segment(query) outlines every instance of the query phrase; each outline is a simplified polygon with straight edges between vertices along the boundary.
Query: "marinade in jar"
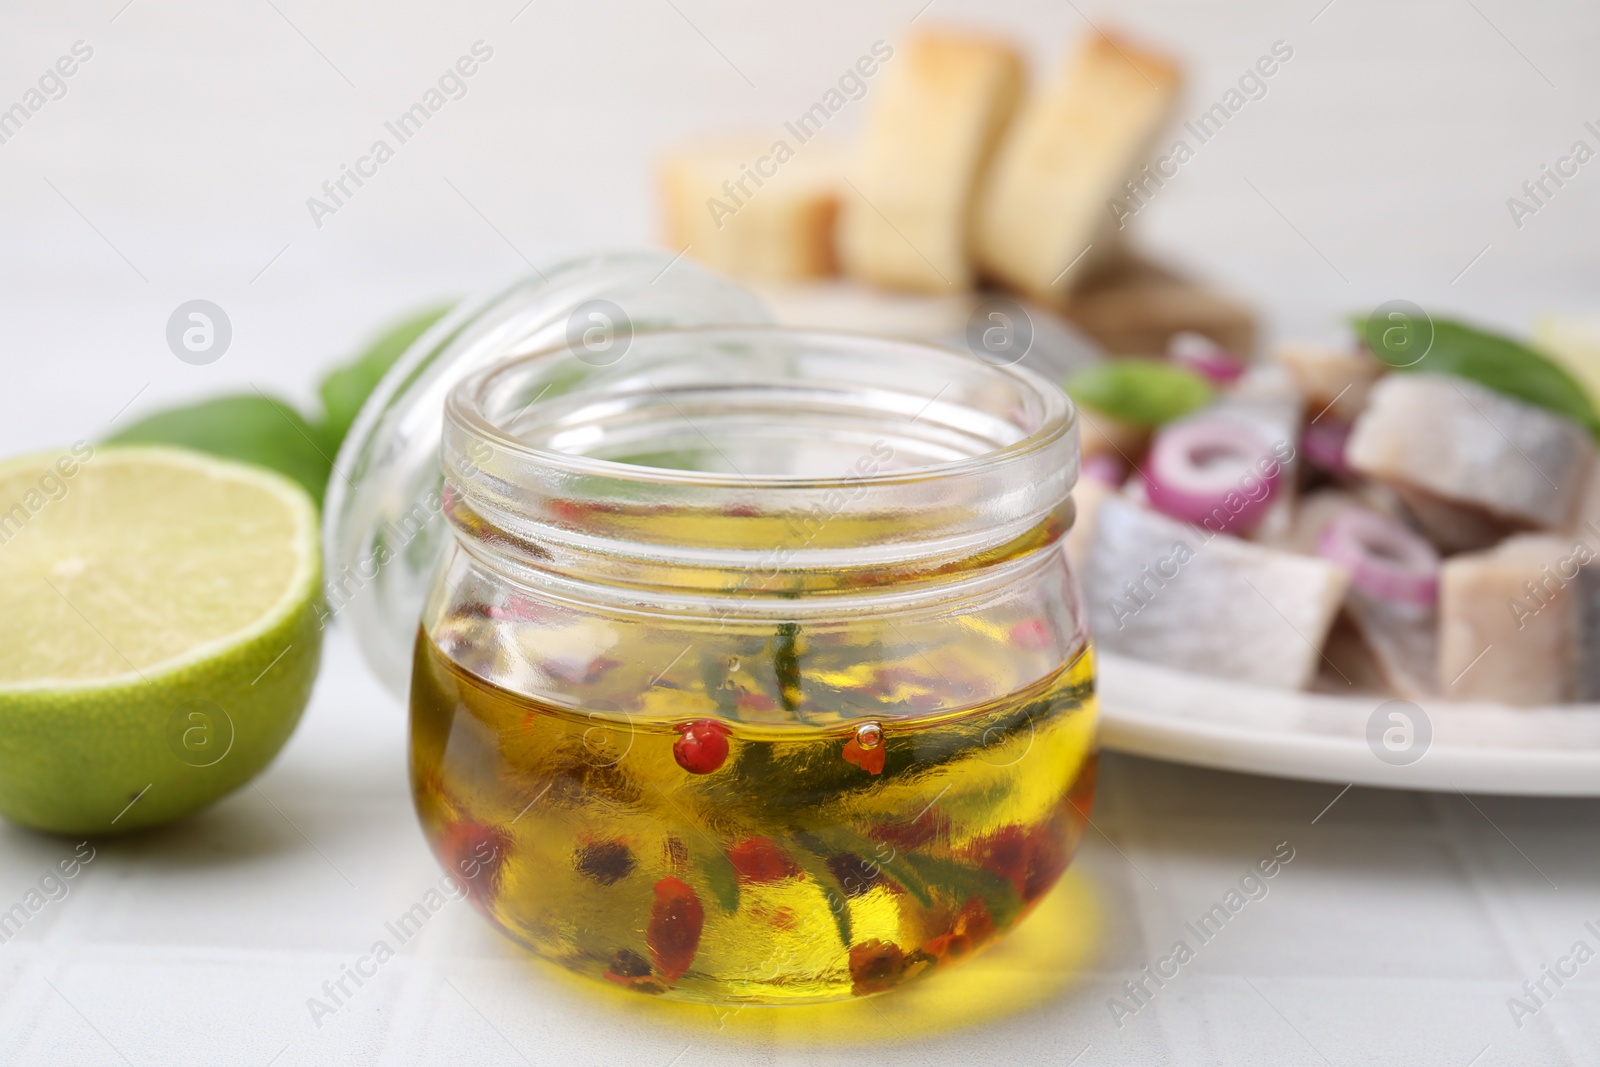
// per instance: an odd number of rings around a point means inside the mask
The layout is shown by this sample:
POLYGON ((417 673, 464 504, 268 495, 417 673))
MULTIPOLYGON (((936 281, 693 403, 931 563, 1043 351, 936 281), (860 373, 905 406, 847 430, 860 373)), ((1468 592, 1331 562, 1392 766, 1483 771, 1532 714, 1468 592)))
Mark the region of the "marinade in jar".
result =
POLYGON ((466 884, 472 903, 515 940, 570 970, 638 991, 706 1002, 804 1002, 875 993, 958 961, 1012 927, 1061 876, 1087 824, 1095 771, 1092 651, 1082 646, 1069 662, 998 699, 962 704, 960 693, 989 691, 1043 624, 1033 619, 934 648, 886 656, 861 622, 830 637, 781 623, 762 636, 707 641, 718 653, 612 646, 586 662, 557 654, 571 643, 533 611, 462 610, 419 634, 414 663, 412 773, 420 820, 441 861, 466 884), (579 706, 559 706, 522 695, 530 677, 564 677, 582 688, 579 706), (515 651, 528 647, 548 653, 542 661, 515 651), (641 662, 655 680, 641 687, 641 662))

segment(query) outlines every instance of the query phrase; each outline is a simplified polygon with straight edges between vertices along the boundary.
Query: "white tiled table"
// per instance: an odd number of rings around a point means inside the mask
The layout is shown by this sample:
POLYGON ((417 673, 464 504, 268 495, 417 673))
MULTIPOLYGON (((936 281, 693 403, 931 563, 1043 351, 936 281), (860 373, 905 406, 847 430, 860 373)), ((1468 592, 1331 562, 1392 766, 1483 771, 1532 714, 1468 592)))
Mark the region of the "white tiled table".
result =
MULTIPOLYGON (((1115 756, 1105 758, 1094 825, 1063 889, 1008 942, 949 978, 951 997, 985 1000, 982 1009, 956 1010, 934 990, 784 1023, 754 1008, 724 1020, 709 1008, 675 1011, 607 989, 594 996, 532 963, 460 902, 449 903, 330 1016, 307 1006, 379 939, 399 944, 387 927, 440 883, 411 811, 404 769, 404 712, 366 676, 346 635, 335 630, 309 716, 282 757, 258 782, 189 823, 132 838, 97 842, 94 860, 0 954, 0 1062, 96 1064, 402 1064, 477 1063, 702 1065, 763 1063, 1274 1064, 1600 1064, 1600 960, 1589 964, 1518 1030, 1505 1002, 1577 941, 1600 942, 1583 924, 1600 920, 1600 801, 1524 800, 1351 790, 1324 812, 1339 788, 1209 772, 1115 756), (1283 841, 1294 858, 1205 944, 1189 929, 1283 841), (1107 1003, 1182 938, 1196 955, 1119 1026, 1107 1003)), ((8 906, 74 849, 71 841, 0 828, 0 906, 8 906)))
MULTIPOLYGON (((1242 777, 1108 756, 1095 821, 1062 900, 1012 941, 974 963, 959 1005, 905 997, 799 1024, 768 1013, 667 1013, 581 993, 537 970, 464 906, 451 903, 319 1029, 306 1004, 439 880, 411 813, 404 775, 404 715, 364 673, 347 635, 335 631, 305 725, 260 782, 185 825, 97 846, 96 858, 0 954, 0 1061, 27 1064, 626 1064, 873 1063, 1449 1065, 1600 1063, 1600 961, 1591 962, 1519 1031, 1505 1003, 1600 922, 1600 803, 1351 791, 1324 813, 1339 787, 1242 777), (1106 1004, 1281 841, 1295 860, 1120 1029, 1106 1004)), ((441 293, 478 290, 555 253, 645 241, 650 231, 647 161, 667 139, 734 122, 769 130, 805 107, 875 38, 897 39, 924 0, 758 5, 719 0, 488 0, 464 5, 162 0, 13 4, 0 18, 0 105, 8 105, 76 39, 93 44, 95 56, 0 154, 0 454, 104 435, 117 413, 250 384, 308 402, 316 373, 384 316, 441 293), (314 228, 303 202, 478 38, 496 50, 474 83, 338 215, 314 228), (171 309, 196 296, 220 302, 234 322, 233 349, 207 368, 178 363, 161 336, 171 309)), ((1296 59, 1136 220, 1146 242, 1262 301, 1274 332, 1325 333, 1341 314, 1399 296, 1522 329, 1543 310, 1600 312, 1593 240, 1600 176, 1590 165, 1518 231, 1503 203, 1600 117, 1599 18, 1590 4, 1417 0, 1402 3, 1134 0, 1084 14, 1130 27, 1186 52, 1193 79, 1185 115, 1204 108, 1277 38, 1293 43, 1296 59)), ((1036 0, 938 0, 920 19, 982 23, 1022 37, 1042 63, 1085 24, 1075 7, 1036 0)), ((0 826, 0 909, 8 908, 73 851, 73 843, 0 826)))

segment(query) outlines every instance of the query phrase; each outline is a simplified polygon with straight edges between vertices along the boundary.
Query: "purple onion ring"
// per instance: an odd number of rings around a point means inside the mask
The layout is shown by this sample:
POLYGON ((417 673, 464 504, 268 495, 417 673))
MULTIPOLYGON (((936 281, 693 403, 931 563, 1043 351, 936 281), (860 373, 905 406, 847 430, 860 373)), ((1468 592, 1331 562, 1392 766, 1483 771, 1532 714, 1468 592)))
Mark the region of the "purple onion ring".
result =
POLYGON ((1345 461, 1345 449, 1352 430, 1352 424, 1329 419, 1312 423, 1306 426, 1302 434, 1302 447, 1307 459, 1313 466, 1332 474, 1351 474, 1350 469, 1345 461))
POLYGON ((1196 372, 1216 384, 1227 385, 1236 382, 1245 372, 1247 366, 1244 360, 1201 334, 1186 331, 1175 334, 1169 341, 1167 355, 1169 360, 1196 372))
POLYGON ((1101 453, 1088 456, 1082 460, 1080 471, 1083 479, 1094 481, 1113 487, 1121 487, 1126 480, 1127 466, 1121 459, 1107 454, 1101 453))
POLYGON ((1262 436, 1245 425, 1224 418, 1200 417, 1169 425, 1155 436, 1143 467, 1149 504, 1158 511, 1174 519, 1203 526, 1215 532, 1244 533, 1258 523, 1275 494, 1283 468, 1262 436))
POLYGON ((1356 589, 1381 600, 1419 606, 1429 606, 1437 601, 1441 561, 1437 550, 1426 540, 1399 521, 1366 509, 1353 507, 1336 515, 1324 528, 1318 538, 1318 551, 1321 556, 1346 568, 1356 589))

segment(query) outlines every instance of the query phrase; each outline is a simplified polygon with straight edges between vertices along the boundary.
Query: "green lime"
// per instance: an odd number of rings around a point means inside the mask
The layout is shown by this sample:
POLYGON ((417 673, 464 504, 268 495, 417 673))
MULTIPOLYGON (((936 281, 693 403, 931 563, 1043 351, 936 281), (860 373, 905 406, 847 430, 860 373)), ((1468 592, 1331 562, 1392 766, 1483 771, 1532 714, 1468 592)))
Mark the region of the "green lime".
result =
POLYGON ((121 832, 156 825, 190 814, 246 783, 270 762, 294 730, 309 696, 320 658, 320 572, 316 505, 300 486, 272 471, 169 447, 93 447, 80 443, 70 449, 0 463, 0 815, 29 827, 74 834, 121 832))

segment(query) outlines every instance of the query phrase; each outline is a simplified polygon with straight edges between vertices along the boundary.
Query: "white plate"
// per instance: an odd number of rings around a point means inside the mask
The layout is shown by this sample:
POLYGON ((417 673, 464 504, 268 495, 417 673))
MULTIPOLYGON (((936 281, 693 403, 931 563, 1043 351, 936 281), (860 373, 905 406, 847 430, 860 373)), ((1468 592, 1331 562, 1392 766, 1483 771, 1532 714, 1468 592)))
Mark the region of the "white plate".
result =
POLYGON ((1393 788, 1551 796, 1600 796, 1600 704, 1524 708, 1446 701, 1409 703, 1378 696, 1359 698, 1271 689, 1169 669, 1116 654, 1100 654, 1101 742, 1108 749, 1176 762, 1283 777, 1393 788))
MULTIPOLYGON (((1275 690, 1173 670, 1104 651, 1100 656, 1101 742, 1108 749, 1165 760, 1273 776, 1395 788, 1551 796, 1600 796, 1600 704, 1525 709, 1444 701, 1383 707, 1386 697, 1349 697, 1275 690), (1411 722, 1390 719, 1395 712, 1411 722)), ((838 328, 936 340, 963 348, 962 328, 977 299, 971 294, 936 298, 887 295, 846 282, 758 287, 778 321, 788 325, 838 328)), ((1055 377, 1101 358, 1096 346, 1049 312, 1029 307, 1035 342, 1027 358, 1033 368, 1055 377)))

